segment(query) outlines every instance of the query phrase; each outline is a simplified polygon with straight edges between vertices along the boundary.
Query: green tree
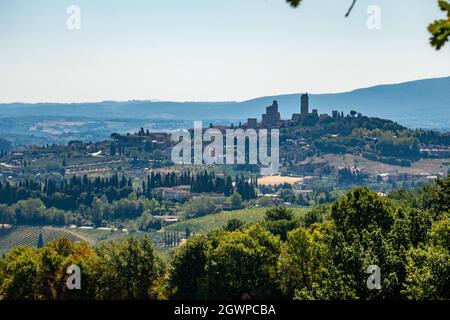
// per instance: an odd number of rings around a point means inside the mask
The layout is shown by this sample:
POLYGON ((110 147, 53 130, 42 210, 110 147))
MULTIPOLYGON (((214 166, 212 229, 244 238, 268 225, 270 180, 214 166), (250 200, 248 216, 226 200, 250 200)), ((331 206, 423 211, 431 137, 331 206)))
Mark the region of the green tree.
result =
POLYGON ((272 203, 268 196, 263 196, 258 199, 258 205, 261 207, 268 207, 272 205, 272 203))
POLYGON ((284 294, 291 298, 295 295, 296 292, 305 297, 316 298, 322 298, 322 294, 318 292, 326 288, 321 288, 327 267, 330 261, 330 254, 328 244, 325 240, 325 235, 317 228, 307 228, 301 227, 289 232, 287 240, 283 247, 278 263, 278 272, 280 279, 280 287, 284 294))
POLYGON ((38 238, 37 246, 38 248, 42 248, 44 245, 44 241, 43 237, 42 232, 40 232, 38 238))
POLYGON ((333 262, 337 269, 348 277, 349 282, 354 283, 355 296, 363 299, 384 298, 400 298, 405 275, 404 264, 406 251, 409 247, 408 236, 408 230, 399 227, 405 224, 397 224, 399 213, 397 208, 391 203, 365 188, 360 188, 355 189, 343 197, 332 206, 332 216, 336 229, 332 242, 333 248, 333 262), (382 270, 382 290, 369 290, 366 285, 367 276, 366 271, 370 265, 377 265, 382 270))
POLYGON ((60 298, 61 288, 63 284, 58 281, 60 277, 65 271, 63 267, 65 259, 75 251, 75 244, 66 238, 61 238, 48 244, 39 251, 39 270, 36 287, 36 294, 38 299, 56 299, 60 298))
POLYGON ((235 218, 228 220, 226 225, 224 226, 224 230, 229 231, 235 231, 240 229, 244 227, 245 223, 242 221, 236 218, 235 218))
POLYGON ((92 213, 92 222, 93 222, 95 226, 100 227, 102 224, 104 214, 105 210, 105 203, 106 201, 104 199, 94 198, 91 211, 92 213))
POLYGON ((184 204, 182 209, 184 213, 187 218, 192 218, 206 215, 214 213, 221 210, 221 207, 215 204, 214 200, 209 197, 203 196, 197 199, 190 200, 184 204))
POLYGON ((425 186, 422 196, 423 206, 433 212, 435 217, 437 217, 442 214, 450 214, 450 175, 445 179, 438 179, 435 184, 425 186))
POLYGON ((57 276, 58 289, 57 294, 57 299, 61 299, 82 300, 102 298, 96 294, 99 292, 99 282, 98 280, 100 277, 98 265, 99 265, 99 258, 95 250, 86 243, 77 243, 72 245, 71 249, 65 256, 64 260, 61 265, 61 269, 57 276), (75 265, 79 267, 81 272, 81 290, 69 290, 66 285, 68 276, 67 272, 68 266, 75 265))
POLYGON ((236 192, 235 191, 231 197, 231 205, 233 209, 239 209, 243 207, 242 200, 242 198, 240 194, 236 192))
POLYGON ((307 228, 301 227, 290 232, 287 240, 284 244, 278 263, 278 273, 280 289, 287 298, 293 298, 297 300, 312 300, 319 299, 323 300, 334 299, 355 299, 354 281, 334 265, 333 260, 334 248, 332 242, 336 228, 331 220, 323 223, 315 224, 307 228))
POLYGON ((145 231, 149 229, 153 222, 153 218, 151 214, 148 210, 145 210, 137 220, 137 224, 138 224, 140 230, 144 230, 145 231))
POLYGON ((417 247, 411 248, 408 254, 406 269, 407 273, 405 284, 405 288, 403 292, 409 299, 450 299, 450 217, 446 216, 439 220, 434 222, 428 236, 426 243, 422 243, 417 247))
POLYGON ((148 237, 137 239, 129 237, 122 242, 112 242, 102 245, 98 250, 98 254, 100 258, 99 271, 99 294, 102 299, 135 299, 144 300, 157 298, 160 293, 158 286, 158 280, 163 276, 164 270, 163 262, 155 250, 151 241, 148 237))
POLYGON ((171 292, 171 297, 175 299, 202 299, 206 298, 206 267, 209 243, 207 237, 203 236, 195 236, 190 238, 187 242, 178 249, 171 263, 171 270, 169 280, 169 285, 171 292))
POLYGON ((276 280, 276 264, 280 251, 281 241, 272 235, 260 225, 254 225, 242 231, 226 232, 220 232, 214 235, 211 240, 211 247, 209 251, 206 267, 208 283, 208 298, 213 299, 260 299, 275 298, 279 296, 276 280))
POLYGON ((86 299, 95 299, 97 290, 96 259, 96 252, 85 243, 74 243, 64 238, 62 238, 46 244, 42 249, 35 249, 25 246, 19 247, 11 251, 4 259, 0 260, 0 299, 86 299), (79 266, 82 271, 82 283, 81 290, 68 290, 66 284, 67 276, 67 267, 73 264, 79 266))
POLYGON ((304 226, 308 227, 313 224, 322 222, 329 218, 330 214, 330 205, 326 204, 328 205, 321 205, 317 206, 310 210, 302 217, 302 221, 304 225, 304 226))
POLYGON ((26 246, 20 246, 9 252, 0 262, 0 299, 17 300, 30 300, 35 299, 35 289, 39 267, 38 251, 36 249, 26 246))
POLYGON ((266 211, 265 216, 266 220, 271 221, 288 220, 292 220, 293 218, 293 210, 285 207, 276 207, 278 208, 273 208, 266 211))
POLYGON ((282 241, 286 241, 287 237, 287 233, 292 230, 299 226, 299 221, 294 220, 293 210, 283 207, 276 207, 278 208, 273 208, 266 211, 265 220, 262 225, 274 235, 279 236, 282 241))

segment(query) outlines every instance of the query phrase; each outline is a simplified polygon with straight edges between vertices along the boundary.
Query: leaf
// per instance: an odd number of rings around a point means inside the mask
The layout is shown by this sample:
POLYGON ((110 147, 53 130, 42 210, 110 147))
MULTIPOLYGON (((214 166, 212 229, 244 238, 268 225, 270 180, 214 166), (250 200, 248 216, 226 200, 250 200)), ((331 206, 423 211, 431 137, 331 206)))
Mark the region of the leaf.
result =
POLYGON ((448 2, 444 0, 440 0, 439 2, 439 6, 443 11, 447 11, 449 15, 447 16, 450 17, 450 3, 448 3, 448 2))
POLYGON ((450 20, 439 20, 429 25, 428 29, 432 35, 430 39, 430 44, 438 50, 442 48, 449 39, 450 33, 450 20))
POLYGON ((299 6, 301 4, 302 0, 286 0, 291 6, 295 8, 299 6))
POLYGON ((432 36, 430 39, 430 44, 438 50, 442 48, 449 39, 450 35, 450 3, 444 0, 439 0, 439 6, 443 11, 447 11, 447 15, 448 19, 446 20, 444 19, 435 21, 427 27, 432 36))

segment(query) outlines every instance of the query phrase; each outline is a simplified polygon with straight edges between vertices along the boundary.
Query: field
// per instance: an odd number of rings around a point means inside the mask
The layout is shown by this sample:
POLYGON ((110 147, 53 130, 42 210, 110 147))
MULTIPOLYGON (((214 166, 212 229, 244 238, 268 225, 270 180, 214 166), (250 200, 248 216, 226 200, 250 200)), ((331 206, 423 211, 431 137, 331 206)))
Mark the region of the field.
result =
POLYGON ((120 241, 128 236, 137 237, 149 236, 157 248, 160 249, 164 247, 164 236, 162 233, 154 232, 135 232, 128 234, 127 232, 119 231, 113 231, 94 229, 74 229, 54 227, 44 226, 46 227, 28 226, 16 226, 9 229, 0 230, 0 255, 5 254, 12 249, 21 245, 28 245, 33 247, 37 247, 40 232, 42 232, 44 244, 62 237, 64 237, 76 242, 84 241, 94 245, 106 241, 120 241))
MULTIPOLYGON (((224 211, 216 214, 212 214, 197 218, 187 220, 176 223, 165 228, 168 231, 185 231, 187 226, 191 232, 206 233, 216 229, 218 229, 226 225, 227 221, 231 219, 236 218, 244 222, 249 223, 257 222, 263 220, 265 215, 267 208, 253 208, 249 209, 246 209, 230 211, 224 211)), ((309 209, 299 208, 293 208, 295 215, 303 215, 309 209)))
POLYGON ((258 179, 258 183, 261 185, 278 185, 286 183, 290 184, 294 184, 303 181, 303 179, 298 177, 280 176, 265 176, 263 177, 258 179))
POLYGON ((1 231, 0 236, 0 254, 3 254, 15 247, 22 245, 27 245, 37 247, 40 232, 42 232, 44 243, 47 243, 58 238, 65 237, 73 241, 85 241, 91 243, 95 242, 93 239, 80 235, 69 229, 49 227, 17 226, 5 231, 1 231))
POLYGON ((430 175, 438 173, 445 174, 449 168, 450 159, 422 159, 412 163, 411 167, 404 167, 396 166, 376 161, 372 161, 361 157, 348 154, 343 155, 327 154, 325 156, 309 158, 313 163, 326 161, 330 166, 334 166, 335 168, 342 167, 353 167, 355 165, 363 171, 371 175, 375 175, 383 173, 395 173, 402 174, 400 173, 419 174, 428 174, 430 175))
POLYGON ((128 234, 127 233, 120 231, 113 231, 94 229, 82 229, 78 228, 73 231, 77 234, 86 238, 91 239, 95 242, 106 240, 119 240, 126 236, 128 234))

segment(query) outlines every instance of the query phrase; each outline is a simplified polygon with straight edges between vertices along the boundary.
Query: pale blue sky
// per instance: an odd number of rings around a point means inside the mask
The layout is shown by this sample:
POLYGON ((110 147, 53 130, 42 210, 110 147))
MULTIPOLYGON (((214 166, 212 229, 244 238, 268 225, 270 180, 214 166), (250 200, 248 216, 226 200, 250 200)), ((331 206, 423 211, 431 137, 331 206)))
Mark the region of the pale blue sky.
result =
POLYGON ((393 83, 425 78, 450 75, 450 50, 448 46, 438 53, 429 46, 426 28, 430 22, 444 16, 434 0, 359 0, 350 18, 343 18, 351 0, 305 0, 301 8, 293 9, 282 0, 73 0, 69 1, 41 0, 0 0, 0 102, 67 102, 144 99, 185 101, 241 100, 267 95, 308 91, 313 93, 336 92, 383 83, 393 83), (67 7, 73 3, 81 8, 81 30, 66 29, 67 7), (381 9, 381 30, 369 30, 366 26, 368 5, 378 5, 381 9))

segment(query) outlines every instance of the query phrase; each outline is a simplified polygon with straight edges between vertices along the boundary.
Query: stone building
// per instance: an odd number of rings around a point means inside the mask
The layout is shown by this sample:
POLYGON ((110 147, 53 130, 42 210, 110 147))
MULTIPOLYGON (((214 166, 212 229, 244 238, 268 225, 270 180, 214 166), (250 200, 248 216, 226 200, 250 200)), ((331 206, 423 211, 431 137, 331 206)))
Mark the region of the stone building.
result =
POLYGON ((275 100, 271 106, 266 107, 266 113, 262 115, 262 121, 261 123, 263 127, 276 127, 280 126, 281 122, 281 118, 280 113, 278 110, 278 104, 276 100, 275 100))
POLYGON ((248 118, 247 123, 247 128, 250 129, 257 129, 258 124, 257 123, 257 119, 255 118, 248 118))
POLYGON ((301 99, 301 115, 304 116, 308 115, 309 113, 309 98, 307 92, 306 94, 302 94, 301 99))

